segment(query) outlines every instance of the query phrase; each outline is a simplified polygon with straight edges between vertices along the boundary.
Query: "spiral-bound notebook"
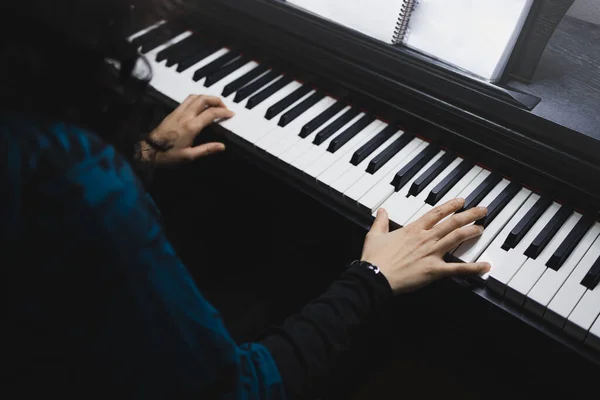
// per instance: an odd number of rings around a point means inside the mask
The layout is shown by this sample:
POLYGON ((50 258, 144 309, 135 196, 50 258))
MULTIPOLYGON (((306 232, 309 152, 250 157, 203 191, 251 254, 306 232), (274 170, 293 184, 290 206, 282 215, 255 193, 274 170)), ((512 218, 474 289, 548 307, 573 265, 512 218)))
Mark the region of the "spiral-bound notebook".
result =
POLYGON ((318 15, 388 43, 404 45, 489 81, 494 82, 501 77, 526 20, 534 0, 341 0, 289 0, 287 1, 318 15))

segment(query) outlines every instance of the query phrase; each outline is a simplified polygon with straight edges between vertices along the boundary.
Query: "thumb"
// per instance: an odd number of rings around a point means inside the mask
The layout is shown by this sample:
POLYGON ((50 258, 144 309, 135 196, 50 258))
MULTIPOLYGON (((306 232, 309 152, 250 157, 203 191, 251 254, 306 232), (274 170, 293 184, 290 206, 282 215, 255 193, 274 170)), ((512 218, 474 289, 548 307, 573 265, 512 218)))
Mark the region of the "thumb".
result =
POLYGON ((184 159, 191 161, 195 160, 202 157, 221 152, 225 150, 225 145, 222 143, 209 143, 187 148, 181 150, 181 154, 184 159))
POLYGON ((388 215, 386 209, 380 208, 377 212, 376 217, 373 223, 370 231, 374 233, 382 233, 384 234, 389 232, 389 220, 388 215))

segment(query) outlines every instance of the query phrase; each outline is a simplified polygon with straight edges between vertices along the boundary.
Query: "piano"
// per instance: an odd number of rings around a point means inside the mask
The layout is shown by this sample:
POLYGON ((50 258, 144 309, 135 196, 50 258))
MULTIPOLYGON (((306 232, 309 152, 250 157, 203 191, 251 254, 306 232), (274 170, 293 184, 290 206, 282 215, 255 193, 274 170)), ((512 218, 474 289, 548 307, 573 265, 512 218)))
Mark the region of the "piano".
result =
POLYGON ((577 128, 539 114, 548 99, 528 95, 524 84, 517 90, 478 81, 405 49, 393 48, 279 1, 198 1, 198 13, 145 27, 129 37, 154 68, 151 84, 156 96, 174 106, 192 92, 220 96, 237 115, 232 119, 218 122, 218 128, 258 164, 367 229, 377 209, 385 206, 395 227, 407 225, 437 205, 457 196, 467 199, 465 207, 488 206, 489 214, 477 223, 487 228, 481 237, 462 244, 447 255, 448 259, 469 262, 487 260, 494 266, 487 275, 463 281, 467 289, 568 348, 593 365, 600 366, 600 122, 596 114, 577 128))

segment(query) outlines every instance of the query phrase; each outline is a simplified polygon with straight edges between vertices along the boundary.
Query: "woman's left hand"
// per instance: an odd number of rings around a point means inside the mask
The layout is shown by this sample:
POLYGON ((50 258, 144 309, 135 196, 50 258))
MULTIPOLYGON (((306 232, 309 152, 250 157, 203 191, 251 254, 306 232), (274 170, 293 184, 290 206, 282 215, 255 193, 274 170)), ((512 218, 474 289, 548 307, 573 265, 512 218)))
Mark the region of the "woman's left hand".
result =
POLYGON ((141 154, 142 160, 164 166, 190 162, 201 157, 224 151, 226 145, 216 142, 203 144, 198 146, 193 146, 194 139, 204 128, 218 120, 233 117, 234 113, 226 107, 220 98, 212 96, 196 95, 189 95, 186 100, 161 122, 159 126, 151 132, 147 140, 141 142, 141 154))

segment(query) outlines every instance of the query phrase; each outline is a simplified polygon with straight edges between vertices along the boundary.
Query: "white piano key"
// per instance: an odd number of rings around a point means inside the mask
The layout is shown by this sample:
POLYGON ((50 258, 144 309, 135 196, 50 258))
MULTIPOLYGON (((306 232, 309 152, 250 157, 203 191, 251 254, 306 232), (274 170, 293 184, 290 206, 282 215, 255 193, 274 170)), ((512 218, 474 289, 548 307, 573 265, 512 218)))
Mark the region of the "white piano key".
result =
POLYGON ((291 147, 282 153, 278 158, 288 164, 292 164, 294 161, 314 147, 317 146, 312 143, 318 133, 324 129, 330 124, 339 118, 347 112, 350 108, 349 105, 327 121, 305 138, 302 138, 291 147))
MULTIPOLYGON (((452 199, 459 197, 459 194, 484 170, 478 166, 474 166, 471 170, 450 189, 446 195, 442 197, 436 205, 441 205, 452 199)), ((406 224, 410 224, 420 218, 435 207, 429 204, 424 204, 409 220, 406 224)))
POLYGON ((600 313, 600 286, 596 286, 593 290, 587 290, 581 299, 569 315, 564 329, 566 333, 579 340, 584 340, 585 337, 600 313))
POLYGON ((172 99, 180 103, 184 101, 191 94, 199 95, 204 94, 208 94, 208 90, 203 85, 204 79, 196 82, 192 79, 195 71, 225 54, 229 52, 227 48, 222 48, 202 60, 192 67, 180 73, 176 71, 177 65, 166 67, 164 62, 159 64, 154 68, 155 72, 160 72, 161 79, 158 82, 153 79, 152 83, 155 88, 172 99))
POLYGON ((337 100, 327 96, 307 110, 284 128, 281 128, 284 130, 281 139, 272 146, 265 150, 274 156, 278 156, 303 139, 299 135, 303 126, 319 115, 333 105, 337 100))
POLYGON ((387 127, 387 124, 380 121, 376 120, 342 147, 336 153, 343 151, 343 154, 331 165, 320 174, 317 177, 318 183, 325 185, 329 187, 342 175, 351 168, 357 168, 350 163, 350 162, 356 150, 357 150, 379 133, 379 132, 387 127), (368 132, 368 135, 362 135, 363 132, 368 132), (374 125, 373 129, 369 131, 367 130, 374 125))
POLYGON ((353 201, 356 201, 359 205, 359 200, 365 196, 376 185, 381 182, 390 183, 400 167, 410 160, 408 157, 412 157, 428 145, 426 142, 418 138, 414 138, 400 151, 393 157, 381 168, 375 174, 366 173, 348 189, 344 192, 344 196, 353 201))
MULTIPOLYGON (((558 231, 539 256, 535 259, 529 258, 525 263, 509 282, 506 293, 506 297, 510 300, 522 306, 527 295, 534 285, 541 277, 547 268, 545 265, 582 216, 578 213, 574 213, 563 225, 558 231)), ((556 202, 556 209, 561 208, 556 202)))
POLYGON ((574 249, 573 251, 558 271, 551 269, 547 269, 528 295, 528 298, 525 304, 526 308, 541 317, 544 313, 547 307, 556 294, 595 241, 600 235, 600 224, 594 224, 574 249))
MULTIPOLYGON (((447 166, 435 179, 416 196, 406 197, 403 201, 402 209, 397 214, 394 221, 402 226, 406 226, 419 209, 423 207, 428 196, 431 191, 437 185, 464 160, 461 158, 456 158, 452 163, 447 166)), ((421 173, 425 171, 424 169, 421 173)))
MULTIPOLYGON (((548 208, 536 222, 515 248, 505 251, 501 248, 510 231, 503 232, 490 250, 489 256, 496 256, 497 258, 493 259, 492 269, 489 273, 488 287, 500 294, 504 294, 508 283, 528 260, 528 257, 524 254, 527 248, 561 207, 556 203, 548 208)), ((513 219, 514 225, 518 224, 524 215, 513 219)), ((534 205, 528 204, 525 214, 534 205)))
POLYGON ((422 168, 398 191, 394 192, 395 188, 391 183, 387 185, 391 191, 390 194, 372 209, 373 214, 376 214, 377 210, 380 206, 388 212, 389 219, 395 223, 402 226, 406 216, 405 213, 407 206, 410 207, 411 199, 407 197, 409 191, 414 181, 418 179, 420 175, 427 171, 430 167, 446 153, 445 151, 441 150, 422 168))
MULTIPOLYGON (((255 126, 263 126, 262 120, 267 108, 272 104, 272 100, 267 99, 255 107, 251 111, 245 107, 252 96, 250 96, 240 103, 235 103, 231 100, 236 96, 233 94, 224 101, 226 106, 230 108, 236 113, 236 117, 220 122, 220 125, 241 137, 253 143, 251 140, 257 140, 253 137, 262 135, 264 129, 251 129, 255 126)), ((298 83, 292 82, 280 90, 285 90, 288 94, 297 87, 298 83), (289 88, 287 86, 294 84, 289 88)), ((281 75, 260 89, 257 93, 275 83, 281 79, 283 79, 283 75, 281 75)), ((274 97, 277 93, 270 97, 280 100, 280 96, 274 97)))
MULTIPOLYGON (((507 254, 506 250, 502 249, 502 245, 512 230, 535 204, 539 199, 541 197, 533 192, 524 203, 511 218, 503 228, 493 239, 489 246, 485 250, 477 259, 478 262, 486 262, 490 263, 493 269, 498 269, 502 268, 504 264, 503 261, 507 254)), ((481 277, 485 280, 489 277, 489 272, 481 277)), ((524 237, 520 243, 525 239, 524 237)))
POLYGON ((193 33, 188 31, 181 34, 152 50, 145 55, 146 59, 152 68, 152 77, 150 81, 150 85, 160 92, 176 101, 181 102, 171 89, 174 82, 177 87, 186 81, 181 81, 175 70, 169 67, 166 67, 166 59, 160 62, 156 62, 156 56, 159 52, 184 39, 190 36, 193 33))
POLYGON ((366 170, 371 160, 378 155, 398 139, 404 134, 401 130, 394 134, 368 157, 356 166, 353 165, 337 179, 331 184, 331 190, 340 194, 344 193, 349 188, 360 179, 363 175, 367 174, 366 170))
MULTIPOLYGON (((268 120, 264 118, 267 109, 290 94, 302 85, 298 81, 293 81, 262 102, 251 110, 243 114, 243 118, 238 118, 236 123, 223 124, 223 126, 250 142, 254 144, 261 139, 267 134, 277 127, 277 123, 276 119, 268 120)), ((235 120, 237 116, 231 119, 231 121, 235 120)))
POLYGON ((548 305, 546 313, 544 315, 544 319, 556 326, 562 328, 571 312, 583 296, 587 289, 580 283, 593 264, 600 256, 600 237, 598 237, 567 279, 563 285, 548 305))
POLYGON ((296 101, 289 106, 276 116, 270 120, 271 124, 275 128, 255 143, 256 147, 266 151, 272 146, 282 139, 283 135, 282 134, 283 129, 278 124, 280 117, 288 111, 292 109, 302 102, 307 98, 313 95, 317 90, 312 90, 306 94, 296 101))
POLYGON ((322 156, 308 168, 305 171, 308 175, 318 179, 318 181, 321 181, 320 176, 329 168, 339 161, 344 164, 349 165, 353 152, 369 140, 379 132, 384 124, 381 120, 375 120, 352 138, 343 146, 333 153, 326 150, 322 156))
MULTIPOLYGON (((237 104, 232 101, 236 94, 231 94, 226 98, 222 97, 222 92, 225 86, 237 79, 258 66, 258 63, 251 61, 246 64, 222 79, 209 88, 207 88, 202 85, 198 86, 197 91, 205 95, 220 97, 225 105, 230 109, 236 113, 236 118, 237 116, 240 120, 244 114, 250 114, 250 111, 244 108, 241 104, 237 104)), ((182 90, 188 90, 193 89, 193 85, 188 88, 182 90)), ((204 82, 204 79, 199 82, 204 82)))
POLYGON ((331 141, 364 116, 366 114, 361 112, 350 121, 339 129, 333 134, 329 138, 319 145, 311 147, 309 151, 302 155, 292 162, 293 166, 301 171, 305 171, 323 155, 326 151, 331 141))
POLYGON ((457 197, 465 199, 482 183, 483 183, 491 173, 489 170, 482 169, 482 171, 469 183, 465 186, 463 190, 459 193, 457 197))
POLYGON ((394 193, 394 188, 391 184, 396 173, 405 165, 409 162, 429 144, 417 138, 412 141, 378 171, 372 175, 368 173, 351 187, 344 195, 353 199, 355 198, 350 196, 361 195, 356 204, 362 209, 371 213, 383 203, 390 195, 394 193))
POLYGON ((127 38, 128 41, 132 41, 137 38, 151 31, 167 22, 166 20, 161 20, 154 24, 135 33, 131 35, 127 38))
POLYGON ((590 330, 586 339, 585 343, 593 348, 597 351, 600 352, 600 315, 595 322, 590 330))
MULTIPOLYGON (((469 240, 460 245, 452 254, 466 263, 474 262, 479 258, 506 225, 515 215, 531 194, 530 190, 523 188, 515 196, 487 227, 481 236, 469 240)), ((494 188, 477 206, 487 207, 510 183, 507 179, 502 179, 494 188)), ((470 194, 472 190, 465 194, 470 194)))
POLYGON ((210 95, 219 97, 223 97, 222 94, 224 88, 230 83, 249 72, 255 68, 260 64, 254 61, 250 61, 245 64, 222 79, 208 88, 204 87, 204 93, 210 95))

